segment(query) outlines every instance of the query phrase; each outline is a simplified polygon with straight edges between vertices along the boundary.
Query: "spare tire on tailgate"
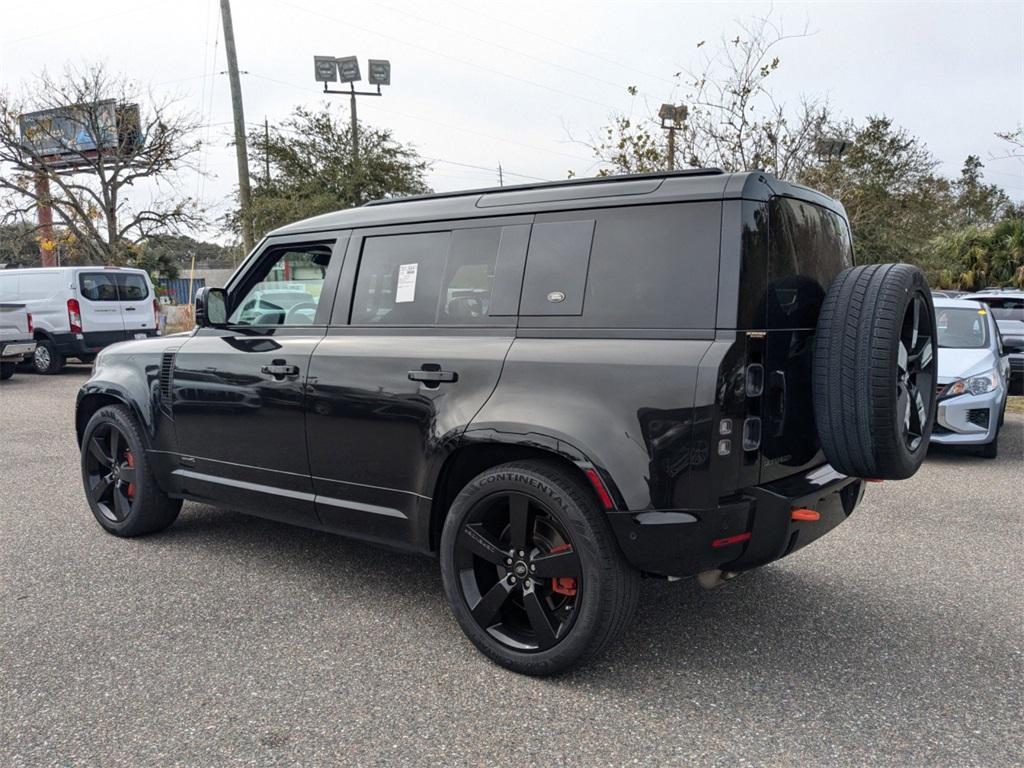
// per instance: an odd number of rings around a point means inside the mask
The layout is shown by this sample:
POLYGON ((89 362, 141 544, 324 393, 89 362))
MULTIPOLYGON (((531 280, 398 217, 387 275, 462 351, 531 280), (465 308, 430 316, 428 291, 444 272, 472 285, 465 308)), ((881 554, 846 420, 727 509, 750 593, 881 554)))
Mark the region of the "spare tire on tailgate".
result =
POLYGON ((822 448, 829 463, 841 473, 862 478, 901 479, 914 475, 925 457, 934 420, 937 367, 934 306, 927 283, 920 269, 906 264, 878 264, 851 268, 840 273, 828 290, 817 322, 813 374, 814 413, 822 448))

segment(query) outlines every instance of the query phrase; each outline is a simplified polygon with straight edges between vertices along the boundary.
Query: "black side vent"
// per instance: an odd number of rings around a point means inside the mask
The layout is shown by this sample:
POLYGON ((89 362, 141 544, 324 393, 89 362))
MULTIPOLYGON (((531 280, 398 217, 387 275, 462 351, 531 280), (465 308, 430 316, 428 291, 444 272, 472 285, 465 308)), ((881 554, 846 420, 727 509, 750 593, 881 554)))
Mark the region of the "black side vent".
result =
POLYGON ((159 393, 160 401, 159 406, 161 411, 170 418, 171 414, 172 388, 171 389, 174 360, 177 348, 173 348, 163 352, 161 360, 159 375, 159 393))

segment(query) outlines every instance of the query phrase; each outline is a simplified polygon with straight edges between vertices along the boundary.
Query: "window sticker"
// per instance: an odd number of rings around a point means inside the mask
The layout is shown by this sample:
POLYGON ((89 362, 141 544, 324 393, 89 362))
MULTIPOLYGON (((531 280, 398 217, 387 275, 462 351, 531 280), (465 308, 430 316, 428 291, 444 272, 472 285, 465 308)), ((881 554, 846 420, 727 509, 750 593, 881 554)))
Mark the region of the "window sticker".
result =
POLYGON ((399 269, 395 301, 395 303, 405 303, 414 301, 418 267, 418 263, 404 264, 399 265, 399 269))

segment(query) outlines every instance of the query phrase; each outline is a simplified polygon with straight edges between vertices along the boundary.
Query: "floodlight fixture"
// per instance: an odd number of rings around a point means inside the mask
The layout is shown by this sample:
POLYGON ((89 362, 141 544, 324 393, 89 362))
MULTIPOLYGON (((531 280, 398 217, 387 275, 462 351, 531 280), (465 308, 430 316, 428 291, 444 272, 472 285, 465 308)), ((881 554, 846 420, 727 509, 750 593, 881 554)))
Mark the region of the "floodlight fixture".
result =
POLYGON ((336 82, 338 77, 338 69, 336 57, 326 56, 314 56, 315 78, 316 82, 336 82))
POLYGON ((667 128, 684 121, 688 115, 688 108, 684 105, 676 105, 665 103, 661 105, 658 114, 663 128, 667 128))
POLYGON ((390 85, 391 66, 389 60, 368 59, 368 82, 372 85, 382 86, 383 85, 390 85))
POLYGON ((359 65, 357 57, 352 56, 336 58, 336 60, 341 82, 346 83, 359 82, 361 78, 359 65))

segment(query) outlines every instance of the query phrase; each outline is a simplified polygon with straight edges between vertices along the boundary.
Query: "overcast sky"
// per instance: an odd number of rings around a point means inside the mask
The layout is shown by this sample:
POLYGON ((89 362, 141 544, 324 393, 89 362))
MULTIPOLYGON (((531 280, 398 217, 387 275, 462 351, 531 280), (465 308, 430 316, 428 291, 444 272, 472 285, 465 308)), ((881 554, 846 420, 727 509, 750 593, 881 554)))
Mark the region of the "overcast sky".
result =
MULTIPOLYGON (((584 176, 595 169, 588 149, 573 142, 602 126, 616 109, 640 115, 673 95, 673 73, 696 64, 697 42, 735 34, 734 20, 769 12, 767 3, 599 2, 588 3, 370 0, 232 0, 247 123, 281 120, 297 104, 315 107, 327 101, 347 117, 347 97, 325 97, 313 79, 312 55, 358 55, 364 71, 367 57, 391 59, 392 81, 383 98, 360 98, 360 118, 387 127, 434 162, 429 181, 436 190, 492 185, 500 162, 507 182, 564 178, 569 168, 584 176), (628 97, 625 87, 633 83, 647 96, 628 97)), ((812 36, 785 42, 779 52, 783 64, 775 79, 776 94, 793 102, 802 94, 828 98, 837 112, 852 119, 882 113, 924 139, 948 175, 955 175, 967 154, 981 155, 988 179, 1003 186, 1015 198, 1024 200, 1024 163, 1003 157, 1008 147, 992 135, 1024 121, 1024 1, 1002 3, 775 3, 774 14, 790 32, 808 26, 812 36)), ((209 178, 184 180, 206 204, 223 212, 235 185, 229 94, 218 0, 105 0, 101 4, 50 0, 38 9, 20 2, 0 28, 0 84, 16 92, 44 67, 58 72, 65 62, 104 61, 112 68, 181 98, 183 104, 202 116, 210 142, 201 159, 209 178)))

